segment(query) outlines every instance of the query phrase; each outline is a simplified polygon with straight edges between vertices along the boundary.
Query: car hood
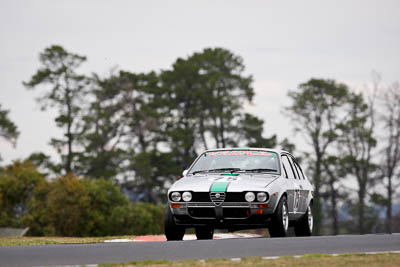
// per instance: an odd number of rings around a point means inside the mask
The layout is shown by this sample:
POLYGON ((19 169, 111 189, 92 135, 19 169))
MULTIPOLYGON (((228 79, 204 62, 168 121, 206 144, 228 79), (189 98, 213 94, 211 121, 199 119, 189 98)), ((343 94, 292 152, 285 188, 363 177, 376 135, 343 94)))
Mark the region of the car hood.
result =
POLYGON ((172 185, 169 191, 187 191, 206 192, 210 192, 211 188, 217 183, 227 184, 225 190, 228 192, 257 191, 264 190, 268 185, 279 177, 278 175, 266 174, 243 174, 241 173, 236 176, 232 176, 224 174, 223 175, 219 174, 209 175, 211 174, 203 175, 195 175, 187 176, 179 180, 172 185))

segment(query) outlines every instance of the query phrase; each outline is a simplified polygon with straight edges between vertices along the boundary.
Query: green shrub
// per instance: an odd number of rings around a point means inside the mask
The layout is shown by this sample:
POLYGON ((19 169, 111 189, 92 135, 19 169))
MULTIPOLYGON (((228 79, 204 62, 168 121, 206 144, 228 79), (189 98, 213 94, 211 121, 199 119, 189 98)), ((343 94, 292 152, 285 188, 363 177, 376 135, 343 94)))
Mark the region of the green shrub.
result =
POLYGON ((51 182, 47 182, 30 162, 17 162, 3 170, 0 175, 0 226, 17 227, 30 227, 28 235, 37 236, 94 236, 163 234, 163 226, 164 206, 156 205, 149 203, 130 203, 127 198, 112 181, 103 179, 80 179, 70 173, 51 182))
POLYGON ((149 203, 137 203, 119 207, 113 210, 112 219, 115 231, 113 234, 118 235, 126 235, 124 234, 132 235, 163 234, 163 229, 164 207, 160 205, 156 205, 149 203))
POLYGON ((0 175, 0 227, 25 227, 24 222, 25 218, 29 215, 29 208, 30 204, 33 199, 35 188, 46 185, 46 181, 41 173, 37 171, 36 167, 29 162, 21 162, 17 161, 1 170, 0 175))

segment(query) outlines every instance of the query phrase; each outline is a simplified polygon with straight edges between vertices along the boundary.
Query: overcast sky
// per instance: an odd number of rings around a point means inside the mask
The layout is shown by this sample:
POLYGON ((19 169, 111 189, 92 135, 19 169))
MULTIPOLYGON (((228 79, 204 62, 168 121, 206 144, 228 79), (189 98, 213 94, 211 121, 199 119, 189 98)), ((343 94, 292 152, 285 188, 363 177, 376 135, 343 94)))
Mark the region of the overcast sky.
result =
MULTIPOLYGON (((48 144, 51 137, 60 136, 62 132, 56 128, 54 121, 55 111, 41 112, 35 100, 38 92, 25 90, 21 81, 27 81, 39 67, 38 54, 52 44, 60 44, 69 51, 88 56, 88 61, 81 70, 86 73, 95 72, 105 76, 113 67, 134 72, 168 69, 178 57, 184 57, 208 47, 225 47, 243 58, 247 74, 253 75, 256 95, 253 104, 245 108, 266 121, 266 136, 276 133, 280 139, 294 135, 289 120, 282 115, 283 107, 288 104, 287 91, 312 77, 336 79, 355 88, 371 81, 371 71, 375 70, 382 74, 384 82, 389 83, 400 80, 400 1, 365 1, 337 1, 248 1, 189 0, 177 1, 133 1, 33 0, 29 1, 0 0, 0 103, 2 107, 10 110, 10 117, 17 125, 21 132, 16 149, 0 139, 0 153, 4 159, 3 164, 27 157, 30 153, 41 151, 55 156, 56 154, 48 144)), ((301 138, 297 137, 296 142, 302 143, 301 138)))

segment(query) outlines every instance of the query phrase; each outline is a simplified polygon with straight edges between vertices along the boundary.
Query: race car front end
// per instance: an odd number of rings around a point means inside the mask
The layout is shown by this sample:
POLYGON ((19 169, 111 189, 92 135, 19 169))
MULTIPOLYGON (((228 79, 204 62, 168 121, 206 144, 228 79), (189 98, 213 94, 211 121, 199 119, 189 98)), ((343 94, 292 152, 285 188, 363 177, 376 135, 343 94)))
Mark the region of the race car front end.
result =
POLYGON ((273 212, 276 197, 272 196, 266 191, 223 192, 223 190, 218 190, 218 186, 214 186, 210 192, 176 191, 169 192, 169 204, 174 218, 177 225, 181 225, 187 227, 206 226, 210 226, 216 229, 224 229, 235 230, 266 227, 273 212), (181 196, 190 194, 192 196, 190 200, 186 201, 182 197, 179 199, 175 197, 179 194, 181 196))

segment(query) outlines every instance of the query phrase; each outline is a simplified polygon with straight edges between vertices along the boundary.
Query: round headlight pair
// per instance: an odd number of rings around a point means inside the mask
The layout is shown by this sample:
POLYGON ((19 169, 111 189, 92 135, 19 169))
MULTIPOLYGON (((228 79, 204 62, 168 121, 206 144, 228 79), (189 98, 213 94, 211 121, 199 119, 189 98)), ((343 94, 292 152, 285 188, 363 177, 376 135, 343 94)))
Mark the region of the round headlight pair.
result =
POLYGON ((179 202, 182 198, 183 200, 183 201, 187 202, 191 200, 192 198, 192 194, 189 192, 184 192, 182 195, 178 192, 173 192, 171 195, 171 200, 175 202, 179 202))
MULTIPOLYGON (((245 198, 247 202, 252 202, 256 199, 256 195, 252 192, 248 192, 245 194, 245 198)), ((260 202, 265 202, 267 199, 267 194, 264 192, 261 192, 257 193, 257 201, 260 202)))

